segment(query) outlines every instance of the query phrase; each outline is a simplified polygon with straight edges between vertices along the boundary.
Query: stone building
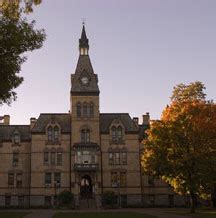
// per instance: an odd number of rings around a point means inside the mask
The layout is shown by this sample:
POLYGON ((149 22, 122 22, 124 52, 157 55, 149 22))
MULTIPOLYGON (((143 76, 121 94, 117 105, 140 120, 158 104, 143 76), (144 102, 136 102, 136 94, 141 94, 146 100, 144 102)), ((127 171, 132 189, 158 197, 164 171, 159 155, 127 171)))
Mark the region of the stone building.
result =
POLYGON ((30 118, 30 125, 10 125, 10 117, 7 115, 1 117, 0 134, 0 206, 51 206, 57 202, 56 197, 62 190, 67 190, 74 194, 76 205, 82 208, 88 198, 88 204, 92 207, 101 208, 101 197, 103 193, 110 190, 116 192, 119 197, 119 201, 122 205, 165 206, 180 205, 184 204, 184 199, 175 194, 169 186, 161 181, 153 178, 148 177, 142 173, 140 162, 140 156, 143 149, 142 141, 145 131, 149 126, 149 114, 143 115, 143 121, 140 126, 138 118, 131 118, 128 113, 100 113, 99 101, 100 91, 98 85, 98 76, 94 72, 89 55, 89 44, 84 25, 81 36, 79 40, 79 57, 75 73, 71 75, 71 89, 70 93, 71 105, 70 113, 41 114, 38 118, 30 118))

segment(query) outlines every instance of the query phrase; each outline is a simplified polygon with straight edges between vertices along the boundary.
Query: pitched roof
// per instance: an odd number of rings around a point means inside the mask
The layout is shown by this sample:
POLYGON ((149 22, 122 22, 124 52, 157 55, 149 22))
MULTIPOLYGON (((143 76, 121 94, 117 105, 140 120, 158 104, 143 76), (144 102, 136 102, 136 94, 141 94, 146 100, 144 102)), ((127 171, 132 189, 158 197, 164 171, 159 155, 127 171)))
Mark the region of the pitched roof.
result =
POLYGON ((81 36, 81 38, 79 40, 79 47, 84 47, 89 48, 88 39, 86 35, 85 26, 83 25, 81 36))
POLYGON ((89 55, 80 55, 78 61, 75 72, 75 74, 72 74, 72 84, 71 93, 82 93, 90 92, 99 93, 98 80, 97 76, 94 72, 90 59, 89 55), (81 77, 85 77, 84 76, 89 78, 89 82, 90 81, 88 85, 83 85, 80 80, 81 77))
POLYGON ((47 126, 50 122, 55 121, 61 126, 61 132, 64 133, 69 133, 71 132, 71 128, 70 115, 69 113, 50 113, 46 114, 42 113, 37 120, 32 130, 32 133, 45 133, 46 129, 47 126))
POLYGON ((14 131, 18 131, 20 133, 21 141, 23 141, 30 140, 31 138, 30 130, 30 126, 28 125, 0 125, 0 140, 4 141, 8 141, 12 139, 12 138, 14 131))
POLYGON ((100 132, 103 133, 109 133, 109 128, 114 119, 119 119, 125 127, 126 133, 137 133, 139 129, 138 128, 137 126, 131 118, 129 114, 127 113, 101 113, 100 116, 100 132))

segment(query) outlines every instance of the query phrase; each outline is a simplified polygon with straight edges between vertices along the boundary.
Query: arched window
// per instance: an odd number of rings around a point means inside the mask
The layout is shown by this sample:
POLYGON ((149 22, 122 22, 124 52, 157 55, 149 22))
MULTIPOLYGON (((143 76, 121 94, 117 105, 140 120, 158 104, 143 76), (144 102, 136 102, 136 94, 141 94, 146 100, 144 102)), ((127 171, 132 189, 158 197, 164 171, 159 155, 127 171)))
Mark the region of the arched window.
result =
POLYGON ((19 144, 20 142, 20 134, 17 132, 15 132, 13 136, 14 145, 15 144, 19 144))
POLYGON ((77 117, 81 117, 82 116, 81 111, 81 104, 79 102, 77 105, 77 117))
POLYGON ((88 115, 88 108, 86 104, 84 104, 83 107, 83 117, 85 117, 85 119, 88 115))
POLYGON ((54 141, 58 141, 59 139, 59 129, 56 125, 54 128, 54 141))
POLYGON ((52 141, 53 140, 52 127, 50 125, 47 130, 48 137, 48 141, 52 141))
POLYGON ((116 127, 112 127, 111 132, 112 136, 112 140, 115 141, 117 140, 116 133, 116 127))
POLYGON ((94 117, 94 106, 91 104, 89 107, 89 114, 90 116, 88 117, 94 117))
POLYGON ((122 127, 120 125, 117 129, 117 140, 122 140, 123 136, 122 131, 122 127))
POLYGON ((63 153, 61 148, 60 147, 57 151, 57 165, 62 165, 62 153, 63 153))
POLYGON ((114 154, 112 149, 109 149, 108 153, 109 157, 108 156, 109 160, 109 164, 112 165, 114 164, 114 154))
POLYGON ((121 154, 121 163, 124 165, 128 164, 127 163, 127 151, 124 147, 124 149, 122 149, 121 154))
POLYGON ((46 149, 44 151, 44 164, 49 164, 49 151, 50 150, 46 149))
POLYGON ((81 142, 85 143, 90 142, 90 130, 88 129, 82 129, 81 132, 81 142))

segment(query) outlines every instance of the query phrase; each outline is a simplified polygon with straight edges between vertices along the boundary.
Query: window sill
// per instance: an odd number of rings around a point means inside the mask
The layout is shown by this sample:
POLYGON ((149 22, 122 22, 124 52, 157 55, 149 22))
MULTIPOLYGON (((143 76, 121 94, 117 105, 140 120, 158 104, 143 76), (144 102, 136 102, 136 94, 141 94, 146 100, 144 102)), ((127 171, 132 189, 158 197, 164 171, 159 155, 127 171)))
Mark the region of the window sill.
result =
POLYGON ((58 141, 48 141, 47 140, 46 145, 61 145, 61 143, 58 139, 58 141))
POLYGON ((115 145, 120 144, 125 145, 125 141, 123 140, 110 140, 110 144, 117 144, 115 145))

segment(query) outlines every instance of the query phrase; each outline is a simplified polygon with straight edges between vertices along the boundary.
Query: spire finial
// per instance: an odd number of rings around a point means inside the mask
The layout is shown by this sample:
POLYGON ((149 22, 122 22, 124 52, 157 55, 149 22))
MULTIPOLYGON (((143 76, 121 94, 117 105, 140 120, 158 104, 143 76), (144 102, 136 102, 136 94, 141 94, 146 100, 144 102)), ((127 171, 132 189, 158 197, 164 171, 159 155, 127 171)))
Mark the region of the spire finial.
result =
POLYGON ((82 25, 83 25, 82 29, 81 38, 79 40, 79 46, 80 54, 83 55, 88 55, 89 46, 88 41, 88 39, 86 35, 85 28, 85 19, 83 19, 82 25))
POLYGON ((82 25, 85 26, 85 18, 82 18, 82 25))

